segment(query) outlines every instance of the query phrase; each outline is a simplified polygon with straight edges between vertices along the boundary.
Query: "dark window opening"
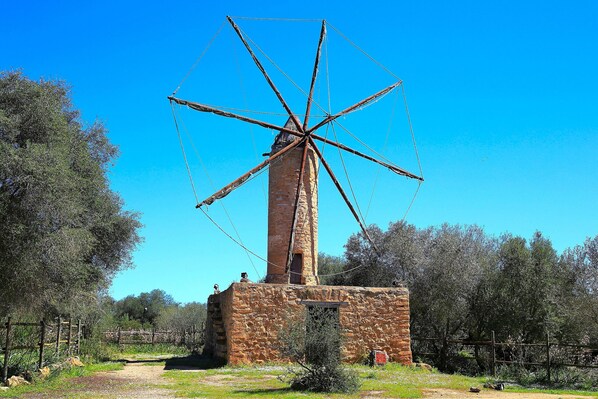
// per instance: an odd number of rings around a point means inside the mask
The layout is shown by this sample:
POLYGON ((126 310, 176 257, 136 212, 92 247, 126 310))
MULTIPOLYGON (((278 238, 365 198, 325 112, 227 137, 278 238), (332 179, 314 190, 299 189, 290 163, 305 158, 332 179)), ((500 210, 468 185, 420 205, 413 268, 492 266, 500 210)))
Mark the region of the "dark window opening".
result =
POLYGON ((303 261, 302 254, 297 253, 293 255, 291 265, 291 269, 290 284, 301 284, 301 280, 303 268, 303 261))

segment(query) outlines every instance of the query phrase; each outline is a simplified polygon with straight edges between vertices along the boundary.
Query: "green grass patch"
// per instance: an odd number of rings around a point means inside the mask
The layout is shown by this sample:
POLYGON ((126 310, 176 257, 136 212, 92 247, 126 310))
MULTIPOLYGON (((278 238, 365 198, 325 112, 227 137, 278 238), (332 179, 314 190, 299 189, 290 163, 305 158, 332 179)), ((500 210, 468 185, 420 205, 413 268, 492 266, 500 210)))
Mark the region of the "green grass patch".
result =
MULTIPOLYGON (((383 398, 422 398, 426 389, 448 389, 460 391, 465 395, 472 386, 482 387, 484 383, 489 381, 489 377, 472 377, 446 374, 393 364, 389 364, 385 367, 375 368, 354 365, 350 367, 359 373, 361 386, 357 394, 320 394, 292 391, 286 383, 278 380, 285 372, 287 366, 270 365, 266 366, 222 367, 209 369, 185 370, 168 370, 164 375, 171 383, 161 387, 172 390, 177 397, 192 398, 254 398, 258 399, 275 398, 283 399, 304 398, 356 399, 365 396, 373 396, 383 398)), ((529 389, 509 386, 506 391, 523 393, 536 392, 562 394, 573 394, 583 396, 598 396, 597 392, 529 389)))
POLYGON ((125 345, 119 346, 115 344, 106 344, 105 347, 111 358, 133 357, 141 355, 141 357, 145 357, 148 355, 187 355, 191 352, 186 347, 169 344, 157 344, 153 345, 149 344, 143 344, 125 345))

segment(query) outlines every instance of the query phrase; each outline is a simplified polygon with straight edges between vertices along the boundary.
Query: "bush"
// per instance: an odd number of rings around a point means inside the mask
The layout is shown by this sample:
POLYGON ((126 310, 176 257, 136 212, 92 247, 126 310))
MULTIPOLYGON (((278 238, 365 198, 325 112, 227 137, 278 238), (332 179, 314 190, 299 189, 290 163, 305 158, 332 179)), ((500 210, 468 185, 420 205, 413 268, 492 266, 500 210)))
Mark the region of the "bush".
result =
POLYGON ((281 352, 295 362, 299 364, 300 368, 289 369, 287 379, 293 389, 317 392, 335 392, 354 393, 359 387, 359 381, 356 373, 343 367, 341 363, 340 355, 342 340, 342 335, 339 324, 337 309, 317 307, 308 307, 304 315, 303 319, 291 318, 281 330, 279 336, 282 345, 281 352))

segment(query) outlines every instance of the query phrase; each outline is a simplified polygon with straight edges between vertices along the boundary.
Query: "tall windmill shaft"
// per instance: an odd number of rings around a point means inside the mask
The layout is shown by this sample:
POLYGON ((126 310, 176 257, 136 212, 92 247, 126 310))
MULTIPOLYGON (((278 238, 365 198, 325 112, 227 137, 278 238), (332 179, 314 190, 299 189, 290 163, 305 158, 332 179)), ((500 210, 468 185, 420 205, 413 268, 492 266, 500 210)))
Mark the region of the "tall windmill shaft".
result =
MULTIPOLYGON (((318 182, 317 177, 318 157, 307 140, 271 163, 269 173, 268 208, 268 263, 266 279, 267 283, 317 285, 318 233, 318 182), (307 145, 306 155, 303 170, 301 168, 304 152, 307 145), (298 182, 301 175, 301 183, 298 182), (289 258, 289 246, 291 247, 289 258)), ((300 138, 289 136, 281 139, 282 133, 277 137, 272 151, 278 150, 277 146, 287 145, 300 138)))

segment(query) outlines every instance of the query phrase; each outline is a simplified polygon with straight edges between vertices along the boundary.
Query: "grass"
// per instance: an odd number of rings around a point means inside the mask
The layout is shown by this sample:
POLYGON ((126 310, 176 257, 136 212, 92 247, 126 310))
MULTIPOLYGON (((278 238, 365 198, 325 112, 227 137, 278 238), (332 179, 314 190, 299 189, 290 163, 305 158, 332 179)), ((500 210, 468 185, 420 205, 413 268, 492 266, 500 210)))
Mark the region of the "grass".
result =
POLYGON ((46 380, 35 381, 30 385, 23 385, 12 388, 6 391, 0 391, 0 397, 19 397, 26 393, 45 393, 53 391, 62 391, 77 388, 77 384, 74 382, 74 378, 87 376, 95 372, 104 371, 110 371, 121 370, 124 366, 122 362, 104 362, 106 363, 88 364, 83 367, 71 367, 57 372, 53 372, 46 380))
MULTIPOLYGON (((193 372, 178 370, 169 370, 164 373, 164 377, 172 383, 162 386, 173 391, 177 397, 190 398, 278 398, 282 399, 301 398, 311 398, 354 399, 369 395, 382 398, 422 398, 426 389, 448 389, 460 391, 465 395, 471 386, 482 387, 485 382, 490 380, 486 377, 471 377, 456 375, 451 375, 393 364, 373 369, 366 366, 350 366, 359 373, 361 384, 360 391, 353 395, 341 394, 320 394, 291 391, 287 384, 278 379, 285 374, 286 366, 222 367, 207 370, 203 369, 193 372)), ((523 393, 538 392, 560 394, 572 394, 598 397, 598 392, 555 390, 542 390, 508 387, 506 391, 523 393)))
MULTIPOLYGON (((171 391, 176 397, 189 398, 247 398, 264 399, 268 398, 285 399, 311 398, 316 399, 355 399, 367 396, 379 398, 423 398, 425 389, 449 389, 462 392, 464 397, 470 386, 481 386, 490 379, 486 377, 471 377, 446 374, 393 364, 378 368, 357 365, 349 366, 359 374, 362 388, 355 394, 321 394, 293 391, 280 378, 284 376, 288 366, 284 365, 261 365, 236 367, 228 366, 220 367, 208 358, 197 356, 176 357, 168 359, 160 359, 157 354, 145 355, 139 353, 129 354, 149 361, 147 365, 157 365, 167 370, 163 373, 163 381, 155 380, 156 388, 163 388, 171 391)), ((0 397, 18 397, 25 393, 34 392, 50 394, 54 391, 76 391, 82 387, 75 377, 85 376, 97 371, 119 370, 123 368, 123 363, 109 363, 91 364, 81 368, 70 368, 40 383, 15 388, 0 393, 0 397)), ((554 394, 598 397, 598 392, 562 390, 544 390, 507 386, 507 392, 520 393, 540 392, 554 394)), ((79 392, 77 397, 91 397, 92 393, 79 392)))

